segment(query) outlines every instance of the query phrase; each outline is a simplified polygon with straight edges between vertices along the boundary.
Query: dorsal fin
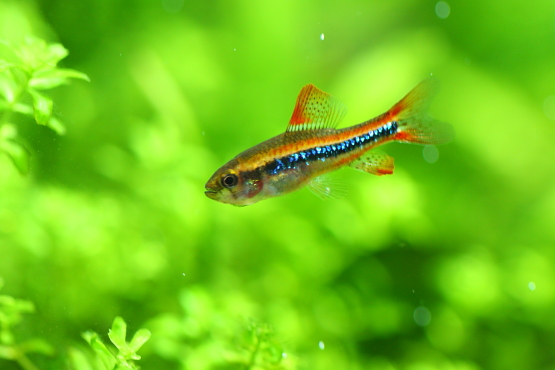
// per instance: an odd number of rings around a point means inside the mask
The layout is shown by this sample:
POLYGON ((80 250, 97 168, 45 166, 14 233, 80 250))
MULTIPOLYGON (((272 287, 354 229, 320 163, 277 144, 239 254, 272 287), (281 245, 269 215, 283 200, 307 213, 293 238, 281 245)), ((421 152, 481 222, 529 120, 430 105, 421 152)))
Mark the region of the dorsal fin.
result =
POLYGON ((292 132, 306 130, 313 130, 327 128, 335 128, 340 122, 346 114, 346 107, 340 101, 328 94, 320 90, 310 83, 303 87, 297 98, 296 105, 288 126, 285 132, 292 132))

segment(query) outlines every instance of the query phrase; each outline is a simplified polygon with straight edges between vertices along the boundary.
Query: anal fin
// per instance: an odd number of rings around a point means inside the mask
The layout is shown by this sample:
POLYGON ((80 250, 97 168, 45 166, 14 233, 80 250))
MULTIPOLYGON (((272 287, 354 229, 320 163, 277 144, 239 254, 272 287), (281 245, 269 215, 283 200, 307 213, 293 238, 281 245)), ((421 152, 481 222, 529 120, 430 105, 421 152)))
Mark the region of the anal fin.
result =
POLYGON ((384 153, 376 152, 370 152, 363 155, 356 160, 350 163, 350 167, 372 174, 380 176, 385 175, 392 174, 394 169, 394 158, 384 153))

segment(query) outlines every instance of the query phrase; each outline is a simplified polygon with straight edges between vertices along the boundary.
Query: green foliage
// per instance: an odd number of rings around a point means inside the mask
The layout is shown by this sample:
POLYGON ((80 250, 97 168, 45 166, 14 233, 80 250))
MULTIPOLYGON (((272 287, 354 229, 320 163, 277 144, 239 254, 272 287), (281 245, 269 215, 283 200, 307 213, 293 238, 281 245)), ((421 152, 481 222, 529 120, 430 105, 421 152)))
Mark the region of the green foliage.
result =
MULTIPOLYGON (((23 314, 35 312, 35 308, 32 302, 15 298, 7 295, 0 295, 0 359, 15 361, 25 370, 36 370, 37 368, 29 358, 28 355, 34 353, 53 356, 54 352, 53 347, 45 341, 39 338, 35 338, 19 342, 16 337, 12 328, 23 320, 23 314)), ((0 277, 0 290, 3 285, 3 281, 0 277)))
POLYGON ((89 81, 88 76, 76 70, 59 68, 57 64, 68 55, 68 51, 60 44, 56 43, 48 44, 43 40, 33 37, 26 37, 22 43, 14 43, 0 40, 0 47, 6 50, 0 50, 0 131, 0 150, 11 157, 18 170, 23 174, 28 172, 29 152, 17 139, 17 131, 14 125, 10 123, 12 112, 33 117, 37 124, 47 126, 62 136, 65 132, 65 126, 53 114, 53 100, 41 91, 52 89, 61 85, 69 83, 70 79, 79 79, 89 81), (31 103, 25 101, 26 95, 31 96, 31 103))
POLYGON ((244 333, 238 343, 238 347, 235 353, 229 355, 231 363, 238 364, 237 368, 253 370, 261 369, 293 369, 294 367, 283 347, 275 338, 274 330, 267 324, 259 323, 251 319, 246 326, 244 333))
POLYGON ((225 369, 264 370, 292 370, 297 368, 295 356, 286 352, 284 345, 269 324, 260 322, 254 319, 241 319, 229 314, 225 314, 226 310, 217 300, 209 296, 205 290, 198 286, 189 288, 181 292, 179 300, 183 313, 179 315, 175 314, 163 314, 151 320, 149 324, 154 333, 152 343, 153 350, 162 357, 176 361, 185 370, 221 370, 225 369))
MULTIPOLYGON (((9 284, 9 295, 33 301, 41 314, 24 314, 25 321, 10 327, 16 346, 38 336, 57 347, 56 356, 27 355, 39 369, 105 370, 121 352, 103 333, 104 352, 98 353, 77 334, 122 316, 128 323, 152 330, 152 338, 140 349, 141 360, 125 359, 147 370, 212 370, 258 368, 333 370, 457 370, 554 369, 555 287, 555 166, 555 62, 552 2, 447 1, 355 0, 343 1, 136 1, 0 0, 0 38, 10 43, 0 45, 0 137, 0 271, 9 284), (227 207, 204 197, 204 184, 213 171, 242 150, 284 131, 300 88, 310 82, 341 100, 350 110, 341 126, 356 124, 382 113, 431 72, 441 80, 442 88, 430 110, 434 117, 452 124, 458 135, 453 143, 435 148, 390 143, 382 149, 395 158, 395 174, 378 178, 346 169, 336 172, 348 191, 343 199, 323 202, 304 190, 244 208, 227 207), (34 76, 34 82, 15 100, 30 75, 20 64, 40 65, 29 56, 43 53, 63 56, 62 49, 27 45, 22 36, 34 34, 46 40, 61 40, 72 54, 60 62, 94 76, 94 83, 43 90, 73 76, 61 67, 34 76), (28 162, 22 143, 33 150, 31 176, 19 177, 7 151, 24 171, 28 162), (72 126, 63 137, 33 121, 54 125, 56 116, 72 126), (39 49, 17 55, 12 49, 39 49)), ((113 328, 113 337, 130 357, 135 346, 113 328)), ((20 370, 16 361, 1 359, 0 369, 20 370)))
POLYGON ((130 342, 126 342, 127 326, 124 320, 120 317, 116 317, 113 322, 112 327, 109 331, 108 335, 112 343, 116 347, 113 351, 105 345, 97 333, 90 331, 85 332, 81 335, 87 341, 94 352, 96 357, 92 359, 88 358, 83 352, 75 348, 70 349, 69 355, 72 369, 79 370, 87 370, 91 369, 100 370, 138 370, 139 366, 136 365, 135 361, 140 360, 141 356, 136 353, 150 337, 150 331, 146 329, 139 329, 133 336, 130 342))

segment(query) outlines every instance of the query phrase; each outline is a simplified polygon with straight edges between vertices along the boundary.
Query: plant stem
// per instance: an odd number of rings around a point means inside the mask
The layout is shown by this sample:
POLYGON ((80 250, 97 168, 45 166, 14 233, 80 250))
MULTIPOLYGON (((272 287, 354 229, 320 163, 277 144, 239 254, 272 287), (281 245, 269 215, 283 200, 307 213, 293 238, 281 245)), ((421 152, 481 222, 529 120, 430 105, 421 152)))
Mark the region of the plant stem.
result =
MULTIPOLYGON (((0 128, 4 124, 8 122, 8 119, 14 111, 13 112, 13 107, 17 104, 28 87, 32 74, 22 70, 23 74, 25 75, 24 82, 22 82, 19 90, 14 96, 13 102, 9 103, 4 113, 0 117, 0 128)), ((18 79, 13 72, 9 71, 9 73, 14 81, 17 81, 18 79)))
POLYGON ((36 366, 31 362, 31 361, 23 352, 19 352, 17 357, 16 358, 17 363, 25 370, 41 370, 36 366))
POLYGON ((255 364, 256 362, 256 357, 257 357, 260 346, 260 339, 257 335, 256 338, 256 344, 254 349, 252 353, 250 361, 245 370, 251 370, 255 364))

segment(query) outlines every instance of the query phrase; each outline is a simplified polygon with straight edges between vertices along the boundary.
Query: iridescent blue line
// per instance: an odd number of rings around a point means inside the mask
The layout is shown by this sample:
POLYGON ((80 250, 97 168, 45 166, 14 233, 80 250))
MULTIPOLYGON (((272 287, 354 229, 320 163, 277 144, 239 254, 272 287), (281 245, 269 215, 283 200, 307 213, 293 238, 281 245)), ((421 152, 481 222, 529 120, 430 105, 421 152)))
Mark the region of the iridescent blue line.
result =
POLYGON ((328 158, 347 153, 363 146, 369 142, 375 142, 381 139, 397 133, 398 125, 397 121, 392 121, 381 127, 362 135, 335 144, 311 148, 282 157, 270 162, 265 166, 264 171, 270 174, 276 174, 283 170, 296 168, 299 163, 304 163, 308 165, 312 162, 319 160, 323 162, 328 158))

